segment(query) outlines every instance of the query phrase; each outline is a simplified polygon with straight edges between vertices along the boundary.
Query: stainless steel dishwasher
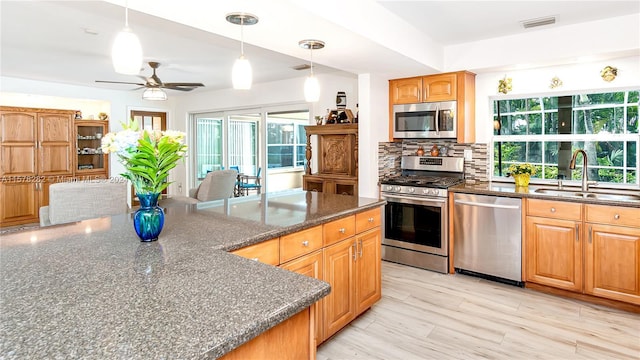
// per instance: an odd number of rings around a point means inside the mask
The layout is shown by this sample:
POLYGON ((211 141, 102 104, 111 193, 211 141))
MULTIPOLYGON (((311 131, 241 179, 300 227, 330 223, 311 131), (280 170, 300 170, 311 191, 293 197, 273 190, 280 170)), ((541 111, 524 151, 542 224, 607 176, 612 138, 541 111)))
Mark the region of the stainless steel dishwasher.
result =
POLYGON ((457 272, 479 276, 519 286, 523 286, 521 268, 522 250, 521 231, 522 227, 521 206, 521 199, 504 197, 470 194, 454 193, 454 266, 457 272))

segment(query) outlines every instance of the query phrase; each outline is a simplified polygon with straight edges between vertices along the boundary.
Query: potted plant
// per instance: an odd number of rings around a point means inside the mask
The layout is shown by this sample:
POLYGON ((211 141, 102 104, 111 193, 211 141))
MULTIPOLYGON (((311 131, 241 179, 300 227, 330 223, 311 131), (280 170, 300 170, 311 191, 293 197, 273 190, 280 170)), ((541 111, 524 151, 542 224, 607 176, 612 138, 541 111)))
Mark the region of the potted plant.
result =
POLYGON ((519 164, 511 164, 508 169, 508 175, 513 177, 515 182, 515 186, 525 187, 529 185, 530 179, 531 176, 536 174, 536 167, 529 163, 521 163, 519 164))
POLYGON ((131 120, 123 126, 123 130, 116 133, 108 133, 102 137, 102 152, 107 153, 115 153, 127 171, 120 175, 132 182, 135 192, 140 202, 140 207, 134 216, 134 226, 138 235, 142 241, 156 241, 164 223, 164 212, 158 205, 158 199, 163 190, 167 188, 170 183, 168 179, 169 171, 176 167, 178 161, 186 156, 187 147, 184 143, 185 134, 181 132, 172 130, 160 131, 139 130, 137 122, 131 120))

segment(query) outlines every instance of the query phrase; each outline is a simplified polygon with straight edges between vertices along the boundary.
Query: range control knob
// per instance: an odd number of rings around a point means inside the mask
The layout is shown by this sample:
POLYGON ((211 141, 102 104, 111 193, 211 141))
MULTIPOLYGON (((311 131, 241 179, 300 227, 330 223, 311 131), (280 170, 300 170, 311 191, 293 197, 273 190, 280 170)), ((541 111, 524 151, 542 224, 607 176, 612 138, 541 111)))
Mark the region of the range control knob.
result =
POLYGON ((423 195, 427 195, 429 194, 429 190, 431 189, 425 188, 423 190, 422 188, 422 193, 423 195))
POLYGON ((408 193, 413 193, 415 192, 415 188, 413 187, 409 187, 407 190, 408 193))
POLYGON ((402 188, 401 186, 395 186, 394 189, 394 191, 399 192, 401 192, 402 188))

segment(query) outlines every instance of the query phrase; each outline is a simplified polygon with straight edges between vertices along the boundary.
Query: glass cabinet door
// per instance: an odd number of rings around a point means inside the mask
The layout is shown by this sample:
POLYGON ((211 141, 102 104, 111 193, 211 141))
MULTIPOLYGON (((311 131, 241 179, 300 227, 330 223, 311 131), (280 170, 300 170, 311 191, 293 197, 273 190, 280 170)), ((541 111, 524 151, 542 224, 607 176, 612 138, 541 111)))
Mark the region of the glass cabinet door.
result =
POLYGON ((75 171, 77 176, 90 175, 93 177, 108 177, 108 160, 107 155, 102 153, 101 144, 102 137, 108 130, 108 121, 89 121, 76 121, 76 167, 75 171))

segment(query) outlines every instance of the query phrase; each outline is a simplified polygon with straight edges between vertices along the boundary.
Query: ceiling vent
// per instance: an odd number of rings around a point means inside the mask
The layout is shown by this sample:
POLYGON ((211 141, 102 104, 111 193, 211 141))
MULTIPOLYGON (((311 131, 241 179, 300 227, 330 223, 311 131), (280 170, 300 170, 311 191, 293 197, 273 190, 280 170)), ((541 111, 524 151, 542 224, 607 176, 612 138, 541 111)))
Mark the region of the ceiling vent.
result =
POLYGON ((294 70, 298 70, 298 71, 310 69, 310 65, 308 64, 303 64, 301 65, 294 66, 292 67, 294 70))
POLYGON ((552 17, 549 17, 533 19, 522 21, 522 24, 525 29, 530 28, 547 25, 555 24, 556 20, 554 16, 550 16, 552 17))

